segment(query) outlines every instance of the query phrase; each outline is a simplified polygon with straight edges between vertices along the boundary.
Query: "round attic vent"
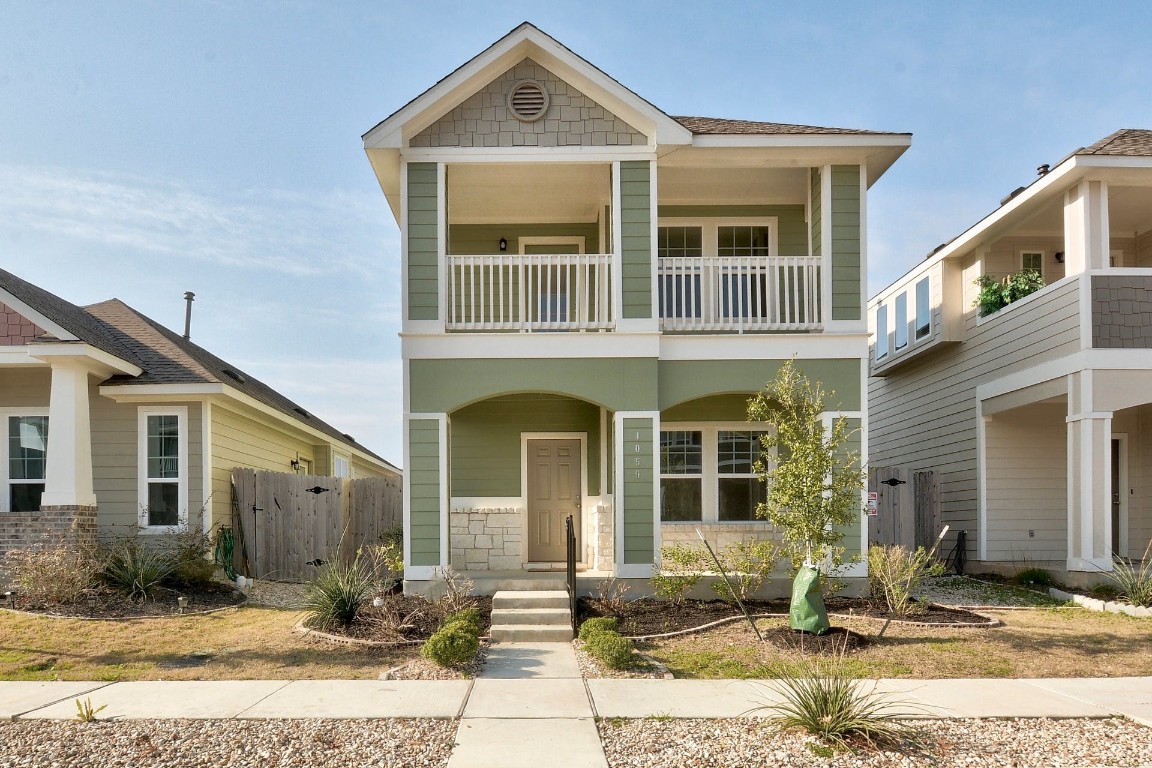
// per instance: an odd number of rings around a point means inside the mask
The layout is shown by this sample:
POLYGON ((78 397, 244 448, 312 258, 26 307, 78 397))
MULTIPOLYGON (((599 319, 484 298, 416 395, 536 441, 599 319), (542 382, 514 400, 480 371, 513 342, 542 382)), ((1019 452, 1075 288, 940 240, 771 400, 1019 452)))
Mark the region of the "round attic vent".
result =
POLYGON ((526 122, 532 122, 542 118, 547 109, 550 101, 548 93, 542 83, 532 80, 525 80, 516 83, 509 94, 508 103, 510 110, 517 119, 526 122))

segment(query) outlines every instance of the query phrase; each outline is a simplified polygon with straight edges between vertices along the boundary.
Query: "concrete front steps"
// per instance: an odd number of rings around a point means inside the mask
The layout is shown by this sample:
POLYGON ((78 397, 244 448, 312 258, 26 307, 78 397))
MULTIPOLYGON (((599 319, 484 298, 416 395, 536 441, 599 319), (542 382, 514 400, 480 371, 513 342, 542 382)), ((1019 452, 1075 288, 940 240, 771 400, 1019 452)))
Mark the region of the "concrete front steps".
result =
POLYGON ((567 642, 573 639, 568 593, 560 590, 500 591, 494 593, 490 637, 495 642, 567 642))

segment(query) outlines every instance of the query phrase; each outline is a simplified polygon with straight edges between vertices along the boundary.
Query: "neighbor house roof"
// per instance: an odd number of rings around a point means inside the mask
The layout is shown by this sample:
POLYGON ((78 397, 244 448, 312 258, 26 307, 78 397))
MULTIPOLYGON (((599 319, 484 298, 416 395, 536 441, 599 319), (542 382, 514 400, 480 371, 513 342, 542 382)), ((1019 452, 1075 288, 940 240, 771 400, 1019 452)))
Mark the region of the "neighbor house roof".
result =
POLYGON ((85 307, 85 311, 105 324, 111 334, 137 357, 144 372, 138 377, 116 376, 105 382, 105 386, 126 386, 154 384, 223 383, 280 412, 289 418, 318 430, 338 442, 349 445, 391 466, 389 462, 257 379, 132 308, 117 298, 85 307))
POLYGON ((1086 148, 1081 149, 1073 154, 1080 155, 1102 155, 1144 157, 1152 156, 1152 130, 1140 129, 1121 129, 1086 148))
POLYGON ((911 135, 888 132, 842 128, 836 128, 767 122, 691 116, 672 116, 675 120, 688 129, 695 135, 911 135))

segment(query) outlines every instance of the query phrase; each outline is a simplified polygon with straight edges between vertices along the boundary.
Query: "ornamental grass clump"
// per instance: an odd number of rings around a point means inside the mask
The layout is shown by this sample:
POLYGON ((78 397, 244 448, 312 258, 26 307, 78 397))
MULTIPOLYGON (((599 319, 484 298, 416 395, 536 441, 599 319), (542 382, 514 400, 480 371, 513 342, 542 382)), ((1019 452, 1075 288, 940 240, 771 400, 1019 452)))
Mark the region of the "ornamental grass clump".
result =
POLYGON ((349 564, 336 559, 323 566, 317 575, 306 586, 305 608, 307 613, 307 623, 312 627, 323 630, 335 627, 347 628, 355 621, 361 610, 371 598, 377 585, 358 554, 349 564))
POLYGON ((1118 557, 1114 558, 1113 571, 1106 575, 1116 584, 1121 597, 1134 606, 1141 607, 1152 607, 1152 540, 1150 540, 1141 561, 1135 563, 1118 557))
POLYGON ((851 677, 845 663, 845 651, 841 649, 829 659, 807 657, 800 665, 766 686, 783 700, 756 708, 751 711, 769 711, 773 713, 770 719, 780 731, 799 728, 835 748, 848 748, 862 744, 875 749, 901 745, 919 745, 920 735, 916 728, 901 718, 927 714, 926 709, 877 691, 874 683, 869 684, 851 677))
POLYGON ((108 555, 102 573, 104 580, 109 586, 133 600, 146 600, 152 598, 156 591, 173 572, 175 561, 170 553, 132 541, 125 541, 116 545, 108 555))
POLYGON ((911 552, 899 545, 888 546, 874 545, 868 551, 868 578, 871 595, 875 599, 883 598, 890 613, 900 617, 923 611, 923 607, 915 601, 913 596, 924 578, 931 575, 941 575, 944 570, 942 565, 934 559, 932 552, 920 547, 911 552))

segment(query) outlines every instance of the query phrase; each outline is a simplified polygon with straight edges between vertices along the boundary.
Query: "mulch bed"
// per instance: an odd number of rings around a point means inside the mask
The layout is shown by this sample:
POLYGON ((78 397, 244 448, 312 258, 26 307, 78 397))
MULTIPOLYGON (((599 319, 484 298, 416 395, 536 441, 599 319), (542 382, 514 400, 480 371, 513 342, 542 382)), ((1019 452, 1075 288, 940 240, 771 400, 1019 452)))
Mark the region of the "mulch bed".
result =
POLYGON ((187 598, 186 614, 193 614, 238 605, 245 600, 244 594, 233 587, 216 581, 199 586, 179 589, 161 588, 156 589, 152 598, 145 600, 134 600, 108 588, 92 589, 77 601, 70 603, 48 604, 17 594, 15 608, 19 610, 47 615, 99 619, 130 619, 154 617, 174 616, 179 614, 177 599, 181 595, 187 598))
MULTIPOLYGON (((580 621, 597 616, 614 615, 619 619, 619 633, 628 636, 645 636, 691 629, 726 618, 741 615, 738 605, 717 600, 709 601, 687 600, 678 605, 665 601, 646 598, 630 601, 619 601, 613 608, 593 599, 582 598, 579 603, 580 621)), ((829 614, 849 614, 886 620, 891 617, 882 605, 864 599, 834 598, 825 602, 829 614)), ((906 619, 918 622, 945 625, 985 621, 980 617, 968 611, 934 606, 924 606, 923 612, 911 615, 906 619)), ((789 602, 784 600, 745 602, 751 614, 788 614, 789 602)))
MULTIPOLYGON (((419 596, 395 594, 388 597, 385 607, 377 609, 370 606, 361 611, 354 623, 347 628, 337 627, 324 630, 329 634, 361 640, 386 642, 425 641, 439 628, 444 615, 440 607, 419 596), (397 626, 397 622, 387 615, 403 617, 403 626, 397 626)), ((486 635, 491 623, 492 601, 490 597, 476 597, 473 605, 478 609, 486 635)))

